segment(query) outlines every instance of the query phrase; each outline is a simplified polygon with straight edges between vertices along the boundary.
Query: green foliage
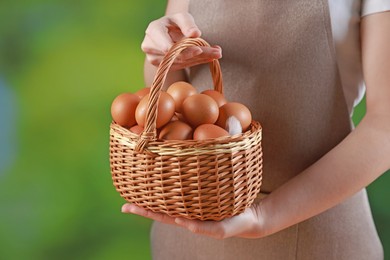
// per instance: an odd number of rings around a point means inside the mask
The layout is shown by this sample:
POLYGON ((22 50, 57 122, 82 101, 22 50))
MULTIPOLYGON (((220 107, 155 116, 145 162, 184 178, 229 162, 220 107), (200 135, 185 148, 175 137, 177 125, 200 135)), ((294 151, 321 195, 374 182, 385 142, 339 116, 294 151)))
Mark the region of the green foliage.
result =
MULTIPOLYGON (((43 0, 27 1, 1 0, 0 5, 0 72, 16 96, 17 117, 14 130, 17 134, 17 157, 12 167, 0 173, 0 259, 149 259, 149 227, 151 222, 142 218, 119 213, 123 202, 112 185, 108 161, 108 135, 110 119, 109 108, 111 101, 118 93, 135 90, 143 87, 142 65, 144 57, 139 47, 148 23, 163 14, 165 1, 119 1, 97 0, 67 1, 63 0, 53 1, 43 0)), ((390 182, 389 175, 376 182, 369 189, 375 219, 384 245, 390 244, 389 207, 383 207, 383 198, 390 194, 386 186, 390 182)), ((355 120, 359 120, 364 112, 364 104, 357 109, 355 120)))
POLYGON ((150 259, 148 232, 150 221, 139 217, 121 214, 120 209, 123 201, 112 186, 108 161, 108 135, 110 119, 109 108, 111 101, 120 92, 133 91, 144 87, 142 69, 144 56, 140 48, 146 26, 152 20, 162 15, 165 3, 161 1, 23 1, 4 1, 0 2, 0 72, 16 95, 17 105, 17 116, 16 125, 18 154, 14 165, 0 175, 0 219, 0 259, 150 259))

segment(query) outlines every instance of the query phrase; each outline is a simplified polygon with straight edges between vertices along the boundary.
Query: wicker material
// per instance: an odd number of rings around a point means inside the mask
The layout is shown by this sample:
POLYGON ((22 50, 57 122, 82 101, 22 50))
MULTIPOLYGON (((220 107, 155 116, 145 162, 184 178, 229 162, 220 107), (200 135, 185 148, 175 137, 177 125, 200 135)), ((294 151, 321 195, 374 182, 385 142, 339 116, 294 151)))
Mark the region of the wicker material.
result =
MULTIPOLYGON (((159 95, 169 69, 177 55, 185 49, 191 46, 209 46, 203 39, 185 39, 175 44, 167 54, 159 67, 153 82, 147 111, 145 131, 139 136, 113 122, 110 131, 110 160, 112 177, 114 185, 123 198, 142 207, 157 212, 161 212, 173 216, 204 220, 220 220, 240 213, 252 204, 260 190, 262 173, 261 125, 253 120, 250 130, 242 134, 214 139, 198 141, 193 140, 177 141, 160 140, 156 139, 156 112, 159 95)), ((222 93, 222 80, 219 62, 215 60, 210 63, 215 89, 222 93)))

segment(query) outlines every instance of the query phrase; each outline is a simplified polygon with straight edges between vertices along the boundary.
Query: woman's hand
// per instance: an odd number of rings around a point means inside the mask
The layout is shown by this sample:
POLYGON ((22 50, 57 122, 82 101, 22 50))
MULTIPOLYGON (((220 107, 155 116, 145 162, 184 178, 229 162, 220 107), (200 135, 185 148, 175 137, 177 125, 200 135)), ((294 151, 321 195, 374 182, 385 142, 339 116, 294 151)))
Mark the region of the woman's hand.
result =
POLYGON ((261 203, 255 204, 250 208, 247 208, 244 212, 239 215, 219 221, 211 221, 189 220, 188 219, 171 217, 165 214, 152 212, 152 211, 141 208, 133 204, 124 204, 122 207, 122 213, 131 213, 145 217, 167 224, 176 225, 185 228, 194 233, 204 235, 218 239, 222 239, 231 237, 254 238, 259 238, 266 235, 264 217, 261 207, 261 203))
MULTIPOLYGON (((162 59, 172 45, 178 41, 185 37, 195 38, 200 37, 201 32, 195 23, 193 18, 188 12, 183 12, 165 16, 150 23, 146 31, 146 34, 141 46, 142 50, 145 52, 147 60, 153 65, 157 66, 161 63, 162 59)), ((222 57, 221 47, 217 46, 211 47, 192 47, 183 51, 175 61, 171 68, 172 71, 181 69, 209 62, 215 59, 218 59, 222 57)))

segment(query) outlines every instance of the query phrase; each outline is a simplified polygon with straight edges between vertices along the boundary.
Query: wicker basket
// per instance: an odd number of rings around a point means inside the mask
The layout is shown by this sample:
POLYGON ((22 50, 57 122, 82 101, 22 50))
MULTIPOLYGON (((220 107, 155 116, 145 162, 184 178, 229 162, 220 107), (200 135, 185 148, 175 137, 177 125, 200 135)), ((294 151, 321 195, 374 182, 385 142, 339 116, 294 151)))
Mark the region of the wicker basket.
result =
MULTIPOLYGON (((192 46, 210 46, 207 42, 199 38, 194 39, 188 38, 174 44, 162 61, 158 69, 152 85, 147 111, 145 128, 140 137, 112 121, 110 129, 110 160, 112 179, 116 189, 124 199, 141 207, 157 212, 165 213, 171 216, 191 219, 210 220, 218 220, 238 214, 250 207, 260 190, 262 179, 261 125, 257 122, 253 121, 249 130, 242 134, 214 139, 200 141, 190 140, 181 141, 161 140, 156 139, 156 115, 158 98, 167 74, 175 58, 185 49, 192 46)), ((209 63, 214 83, 214 89, 222 93, 222 77, 218 59, 209 63)))

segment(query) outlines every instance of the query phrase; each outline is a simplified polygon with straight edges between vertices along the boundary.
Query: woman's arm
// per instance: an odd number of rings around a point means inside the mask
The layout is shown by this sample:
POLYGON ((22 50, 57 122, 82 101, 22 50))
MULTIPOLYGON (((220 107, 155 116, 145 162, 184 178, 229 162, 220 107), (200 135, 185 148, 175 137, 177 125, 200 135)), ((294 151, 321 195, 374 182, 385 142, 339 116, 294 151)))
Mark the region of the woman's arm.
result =
POLYGON ((260 227, 264 236, 270 234, 307 219, 324 211, 338 204, 368 185, 390 168, 390 33, 390 12, 371 15, 363 18, 361 24, 362 56, 364 76, 367 88, 367 113, 357 128, 338 145, 317 162, 264 199, 259 209, 263 215, 264 223, 264 230, 260 227))
POLYGON ((277 189, 259 203, 254 205, 243 213, 239 215, 219 222, 191 220, 170 217, 164 214, 156 213, 143 209, 131 204, 125 204, 122 208, 123 212, 136 214, 166 223, 184 227, 195 233, 202 234, 216 238, 225 238, 234 236, 250 238, 257 238, 269 235, 321 213, 343 201, 368 185, 390 168, 390 33, 390 12, 369 15, 362 19, 361 30, 364 79, 367 87, 367 113, 359 125, 338 145, 310 167, 277 189))
MULTIPOLYGON (((144 66, 144 80, 147 87, 151 85, 157 70, 157 67, 160 63, 162 59, 173 43, 184 37, 199 37, 201 33, 192 16, 188 13, 189 9, 189 0, 169 0, 167 6, 165 16, 150 23, 146 31, 145 37, 141 46, 146 55, 144 66)), ((187 81, 187 76, 184 68, 208 62, 212 60, 221 58, 221 50, 219 46, 211 47, 197 47, 189 48, 183 52, 176 60, 166 78, 165 85, 169 85, 177 81, 187 81)))

